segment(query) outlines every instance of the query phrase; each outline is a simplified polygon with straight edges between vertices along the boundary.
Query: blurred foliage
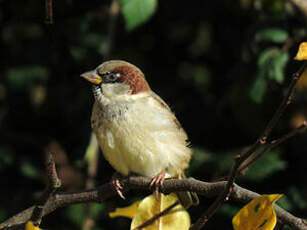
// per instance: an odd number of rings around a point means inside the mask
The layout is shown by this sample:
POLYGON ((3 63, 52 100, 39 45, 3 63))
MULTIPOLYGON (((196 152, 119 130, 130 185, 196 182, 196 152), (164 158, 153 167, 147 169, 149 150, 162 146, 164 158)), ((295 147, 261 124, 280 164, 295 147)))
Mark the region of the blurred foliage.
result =
POLYGON ((126 25, 126 29, 129 31, 134 29, 141 24, 146 22, 152 15, 155 11, 158 3, 157 0, 121 0, 121 5, 122 9, 121 11, 124 17, 126 25))
MULTIPOLYGON (((153 90, 161 96, 173 109, 189 136, 194 155, 186 175, 206 181, 210 181, 226 176, 233 164, 233 158, 254 141, 264 128, 284 95, 291 76, 301 64, 293 60, 299 43, 307 40, 306 10, 295 0, 278 0, 196 1, 119 0, 121 7, 112 40, 111 59, 123 59, 135 64, 143 70, 153 90)), ((109 50, 110 22, 109 12, 111 1, 98 1, 78 2, 67 0, 54 2, 54 25, 45 25, 45 1, 30 1, 4 0, 0 3, 0 151, 0 179, 2 183, 0 201, 0 222, 35 203, 44 187, 44 156, 46 151, 55 153, 56 164, 63 183, 62 190, 71 191, 83 189, 87 172, 84 156, 90 137, 90 117, 93 100, 89 85, 79 77, 80 73, 92 69, 105 60, 109 50)), ((280 204, 295 214, 307 218, 307 187, 305 180, 307 155, 306 132, 293 138, 265 155, 238 178, 237 184, 259 193, 284 193, 280 204)), ((277 138, 301 124, 307 114, 307 71, 298 85, 294 100, 273 133, 271 139, 277 138)), ((123 219, 109 219, 107 213, 120 206, 127 206, 135 199, 146 195, 130 191, 126 201, 115 199, 91 207, 96 223, 95 229, 129 229, 130 222, 123 219)), ((43 219, 43 229, 81 229, 87 213, 81 204, 59 210, 43 219)), ((242 205, 228 202, 213 219, 208 222, 207 229, 223 229, 231 226, 231 216, 242 205)), ((114 171, 101 156, 96 181, 96 185, 108 182, 114 171)), ((201 205, 190 210, 192 223, 212 201, 201 197, 201 205)))
POLYGON ((75 204, 77 205, 72 205, 67 208, 67 216, 71 221, 71 222, 75 224, 77 228, 81 229, 84 222, 85 215, 84 209, 84 205, 80 204, 75 204))
MULTIPOLYGON (((283 160, 282 161, 282 157, 281 152, 278 151, 274 152, 268 152, 262 157, 258 160, 256 164, 252 164, 244 175, 242 179, 253 182, 260 182, 271 176, 272 174, 281 170, 285 170, 286 168, 287 163, 283 160)), ((232 152, 223 155, 217 156, 217 165, 220 170, 226 174, 229 170, 233 164, 233 160, 235 155, 242 151, 235 151, 237 152, 232 152)))
POLYGON ((270 176, 274 173, 281 170, 285 170, 286 168, 286 162, 281 158, 280 153, 280 152, 276 151, 278 152, 269 152, 259 159, 256 164, 254 164, 248 169, 246 174, 243 178, 250 181, 259 181, 257 182, 264 180, 270 176))

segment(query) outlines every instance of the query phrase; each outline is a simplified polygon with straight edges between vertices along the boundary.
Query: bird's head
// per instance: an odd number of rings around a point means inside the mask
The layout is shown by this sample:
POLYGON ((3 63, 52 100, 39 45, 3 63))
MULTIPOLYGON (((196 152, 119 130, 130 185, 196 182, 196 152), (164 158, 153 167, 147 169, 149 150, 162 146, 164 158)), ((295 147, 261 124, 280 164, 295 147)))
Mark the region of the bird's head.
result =
POLYGON ((107 94, 136 94, 146 92, 151 90, 141 70, 135 66, 125 61, 117 60, 113 60, 105 62, 100 65, 95 69, 82 74, 81 76, 90 82, 97 87, 101 87, 103 92, 107 94))

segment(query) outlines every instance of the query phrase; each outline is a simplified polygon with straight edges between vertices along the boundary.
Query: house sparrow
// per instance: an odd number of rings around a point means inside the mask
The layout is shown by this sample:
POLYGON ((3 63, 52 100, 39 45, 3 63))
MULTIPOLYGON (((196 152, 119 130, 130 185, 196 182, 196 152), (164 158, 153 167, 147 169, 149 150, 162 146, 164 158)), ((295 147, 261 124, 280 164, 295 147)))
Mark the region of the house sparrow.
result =
MULTIPOLYGON (((130 173, 134 173, 153 178, 151 184, 157 186, 163 183, 164 177, 180 178, 184 178, 184 169, 188 167, 192 152, 188 145, 188 137, 175 116, 171 111, 168 105, 156 94, 152 91, 141 70, 135 66, 127 62, 118 60, 104 62, 94 70, 80 75, 94 85, 92 89, 95 99, 91 120, 91 124, 105 158, 113 167, 116 171, 125 176, 130 173)), ((198 204, 198 199, 196 194, 188 192, 178 192, 179 198, 186 208, 193 204, 198 204)), ((122 195, 119 189, 116 189, 120 196, 122 195)))

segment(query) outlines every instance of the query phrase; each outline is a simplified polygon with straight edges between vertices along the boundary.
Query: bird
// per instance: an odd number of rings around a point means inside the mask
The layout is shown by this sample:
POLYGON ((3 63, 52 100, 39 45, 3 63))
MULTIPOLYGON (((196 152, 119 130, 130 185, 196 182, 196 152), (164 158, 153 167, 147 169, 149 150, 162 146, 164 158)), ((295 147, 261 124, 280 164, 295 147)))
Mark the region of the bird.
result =
MULTIPOLYGON (((184 171, 188 166, 192 154, 187 135, 180 123, 165 101, 151 90, 143 72, 136 66, 125 61, 119 60, 110 60, 103 63, 93 70, 80 75, 92 84, 92 91, 95 100, 92 111, 91 120, 91 125, 103 154, 105 158, 110 164, 120 175, 127 176, 131 174, 136 174, 152 178, 150 186, 155 186, 157 190, 159 185, 163 184, 164 178, 176 178, 180 179, 185 178, 184 171)), ((192 205, 198 205, 198 198, 195 193, 185 192, 178 192, 177 194, 183 206, 188 208, 192 205)), ((116 175, 114 181, 115 189, 120 196, 124 198, 121 191, 122 188, 116 175)))

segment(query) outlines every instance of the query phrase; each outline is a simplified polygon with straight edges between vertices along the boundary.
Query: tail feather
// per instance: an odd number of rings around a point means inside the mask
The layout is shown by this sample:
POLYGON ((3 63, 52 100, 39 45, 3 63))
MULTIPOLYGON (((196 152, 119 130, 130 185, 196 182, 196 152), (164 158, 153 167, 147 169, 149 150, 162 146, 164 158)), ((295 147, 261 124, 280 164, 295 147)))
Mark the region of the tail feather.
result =
MULTIPOLYGON (((187 209, 191 207, 191 206, 195 206, 199 205, 199 199, 197 193, 193 192, 185 191, 181 192, 176 192, 177 196, 178 196, 179 200, 184 208, 187 209)), ((182 179, 186 178, 185 174, 182 172, 178 177, 178 179, 182 179)))
POLYGON ((199 200, 198 196, 195 192, 191 192, 185 191, 183 192, 176 192, 177 197, 178 195, 179 200, 184 208, 187 209, 191 207, 192 206, 197 206, 199 204, 199 200))

